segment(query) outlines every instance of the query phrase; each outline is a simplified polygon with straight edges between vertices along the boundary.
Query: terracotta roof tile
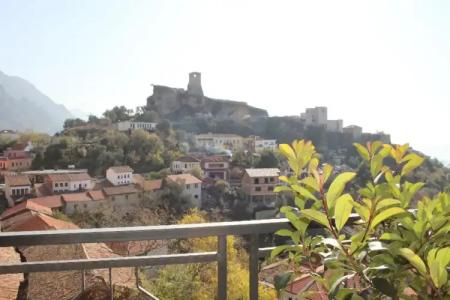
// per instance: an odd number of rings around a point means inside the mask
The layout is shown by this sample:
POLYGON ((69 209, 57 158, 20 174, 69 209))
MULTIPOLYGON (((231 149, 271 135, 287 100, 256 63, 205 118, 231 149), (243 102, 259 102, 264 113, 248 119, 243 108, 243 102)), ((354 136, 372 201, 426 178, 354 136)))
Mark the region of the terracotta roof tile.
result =
POLYGON ((51 174, 47 175, 47 177, 50 181, 54 182, 69 181, 83 181, 92 180, 88 173, 69 173, 65 174, 51 174))
POLYGON ((92 200, 85 191, 81 193, 77 193, 63 194, 61 195, 62 197, 63 202, 87 202, 92 201, 92 200))
POLYGON ((91 191, 86 192, 93 201, 98 201, 105 200, 106 197, 103 191, 101 190, 93 190, 91 191))
POLYGON ((115 195, 126 194, 137 193, 138 191, 135 187, 130 185, 125 185, 127 186, 121 186, 107 187, 103 188, 104 193, 108 196, 115 195))
POLYGON ((71 223, 56 219, 52 217, 40 213, 29 218, 23 222, 9 227, 7 231, 29 231, 50 230, 54 230, 75 229, 79 229, 79 227, 72 223, 71 223))
POLYGON ((46 196, 29 199, 33 202, 37 204, 51 208, 59 208, 63 206, 63 201, 62 203, 61 195, 55 195, 51 196, 46 196))
POLYGON ((144 185, 143 187, 144 191, 149 191, 158 190, 162 188, 162 180, 146 180, 145 182, 144 180, 144 185))
POLYGON ((133 172, 133 169, 131 167, 127 166, 115 166, 108 168, 110 169, 117 173, 120 173, 133 172))
POLYGON ((174 160, 174 161, 187 162, 200 162, 200 160, 192 156, 181 156, 183 157, 179 157, 179 158, 174 160))
POLYGON ((13 216, 21 213, 25 211, 33 211, 49 215, 53 215, 51 209, 45 206, 38 204, 31 200, 27 200, 13 207, 8 209, 1 214, 0 216, 0 220, 4 220, 13 216))
POLYGON ((202 181, 190 174, 181 174, 177 175, 168 175, 167 178, 168 179, 174 182, 182 184, 190 184, 201 183, 202 181))
POLYGON ((26 186, 31 185, 31 183, 29 179, 26 175, 19 175, 15 176, 5 176, 5 183, 6 185, 15 186, 26 186))

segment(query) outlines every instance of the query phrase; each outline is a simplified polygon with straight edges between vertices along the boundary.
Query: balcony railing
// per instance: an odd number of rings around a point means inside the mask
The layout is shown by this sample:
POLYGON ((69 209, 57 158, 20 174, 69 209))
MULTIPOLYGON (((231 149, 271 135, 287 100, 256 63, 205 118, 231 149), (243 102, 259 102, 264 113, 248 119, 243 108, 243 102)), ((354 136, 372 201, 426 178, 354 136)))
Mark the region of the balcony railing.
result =
POLYGON ((47 261, 25 262, 0 265, 0 274, 24 273, 81 270, 83 275, 80 284, 80 291, 85 289, 84 271, 92 269, 109 269, 109 280, 112 299, 112 283, 111 269, 115 268, 130 267, 136 268, 136 282, 137 288, 151 298, 158 299, 139 286, 138 275, 138 268, 145 266, 217 262, 218 290, 217 300, 227 300, 227 236, 250 236, 249 261, 249 299, 254 300, 258 299, 258 260, 271 252, 272 248, 260 248, 258 244, 259 234, 271 233, 284 228, 291 228, 287 219, 268 219, 260 220, 179 225, 170 225, 89 229, 69 230, 42 231, 20 232, 6 232, 0 233, 0 247, 13 246, 11 247, 27 246, 109 242, 121 242, 145 240, 162 240, 194 238, 212 236, 218 236, 218 249, 214 252, 206 252, 179 254, 90 259, 47 261))

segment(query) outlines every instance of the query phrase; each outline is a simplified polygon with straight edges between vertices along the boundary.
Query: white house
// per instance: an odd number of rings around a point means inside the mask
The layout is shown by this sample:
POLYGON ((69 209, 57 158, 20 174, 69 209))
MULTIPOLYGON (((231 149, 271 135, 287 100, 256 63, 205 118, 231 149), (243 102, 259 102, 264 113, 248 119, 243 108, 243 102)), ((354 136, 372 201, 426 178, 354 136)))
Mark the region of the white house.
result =
POLYGON ((187 173, 197 168, 201 168, 200 164, 200 160, 194 157, 190 156, 183 156, 173 161, 171 165, 171 172, 175 174, 187 173))
POLYGON ((94 187, 94 183, 92 179, 88 173, 67 173, 65 174, 50 174, 45 177, 44 181, 48 188, 52 193, 72 192, 79 191, 90 190, 94 187))
POLYGON ((267 150, 272 151, 276 150, 278 147, 277 140, 271 140, 259 139, 255 139, 254 144, 254 151, 257 152, 262 152, 267 150))
POLYGON ((178 175, 171 175, 167 176, 167 180, 178 184, 183 187, 183 193, 191 197, 192 204, 196 207, 201 207, 201 187, 202 181, 190 174, 180 174, 178 175))
POLYGON ((121 121, 123 122, 118 122, 116 125, 118 130, 121 131, 127 131, 137 129, 143 129, 148 131, 152 131, 156 130, 156 127, 157 123, 151 122, 144 122, 126 121, 121 121))
POLYGON ((244 146, 244 138, 238 135, 234 134, 226 134, 208 133, 206 134, 200 134, 195 136, 195 143, 197 148, 211 149, 215 148, 216 149, 227 149, 235 151, 238 150, 242 150, 244 146))
POLYGON ((131 167, 127 166, 115 166, 107 169, 106 173, 106 177, 109 182, 115 186, 122 185, 127 185, 132 183, 133 179, 133 170, 131 167))
POLYGON ((26 175, 18 175, 16 176, 5 176, 5 195, 7 199, 8 203, 10 207, 14 206, 16 201, 20 200, 23 197, 31 193, 31 183, 26 175))

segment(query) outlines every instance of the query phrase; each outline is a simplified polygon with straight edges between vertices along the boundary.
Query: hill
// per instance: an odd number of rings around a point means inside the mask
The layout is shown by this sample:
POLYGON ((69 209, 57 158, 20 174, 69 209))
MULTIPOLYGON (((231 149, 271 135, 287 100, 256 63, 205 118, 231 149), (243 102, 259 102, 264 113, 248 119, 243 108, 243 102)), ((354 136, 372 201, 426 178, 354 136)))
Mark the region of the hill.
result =
POLYGON ((0 129, 10 129, 22 131, 26 130, 30 130, 49 133, 54 133, 61 130, 65 119, 73 117, 72 115, 63 105, 55 103, 54 101, 40 91, 32 84, 24 79, 14 76, 8 76, 0 71, 0 129))

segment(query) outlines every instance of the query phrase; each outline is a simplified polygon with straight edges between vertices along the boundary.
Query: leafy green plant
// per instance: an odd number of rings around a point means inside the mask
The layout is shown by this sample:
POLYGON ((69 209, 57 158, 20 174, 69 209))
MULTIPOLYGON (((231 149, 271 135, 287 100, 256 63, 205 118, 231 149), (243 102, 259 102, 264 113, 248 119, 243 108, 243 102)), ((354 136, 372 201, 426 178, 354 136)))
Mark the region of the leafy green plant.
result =
POLYGON ((281 176, 280 179, 284 184, 276 188, 276 192, 291 192, 295 198, 295 207, 284 206, 280 210, 289 220, 293 228, 280 230, 276 234, 290 238, 291 243, 275 248, 272 252, 272 257, 283 255, 301 265, 327 292, 330 299, 450 299, 450 283, 448 273, 450 261, 450 195, 440 192, 433 198, 423 197, 414 209, 410 206, 414 199, 420 197, 420 189, 425 185, 420 182, 412 183, 407 180, 408 175, 423 163, 423 158, 412 151, 408 145, 389 145, 376 141, 365 145, 355 144, 356 149, 367 165, 371 178, 364 187, 352 192, 348 191, 357 174, 353 172, 333 173, 333 167, 328 164, 321 164, 312 142, 295 141, 290 145, 284 144, 280 145, 280 151, 287 161, 291 170, 291 176, 281 176), (314 226, 322 227, 325 234, 313 236, 308 229, 314 226), (318 271, 317 264, 325 266, 318 271))

